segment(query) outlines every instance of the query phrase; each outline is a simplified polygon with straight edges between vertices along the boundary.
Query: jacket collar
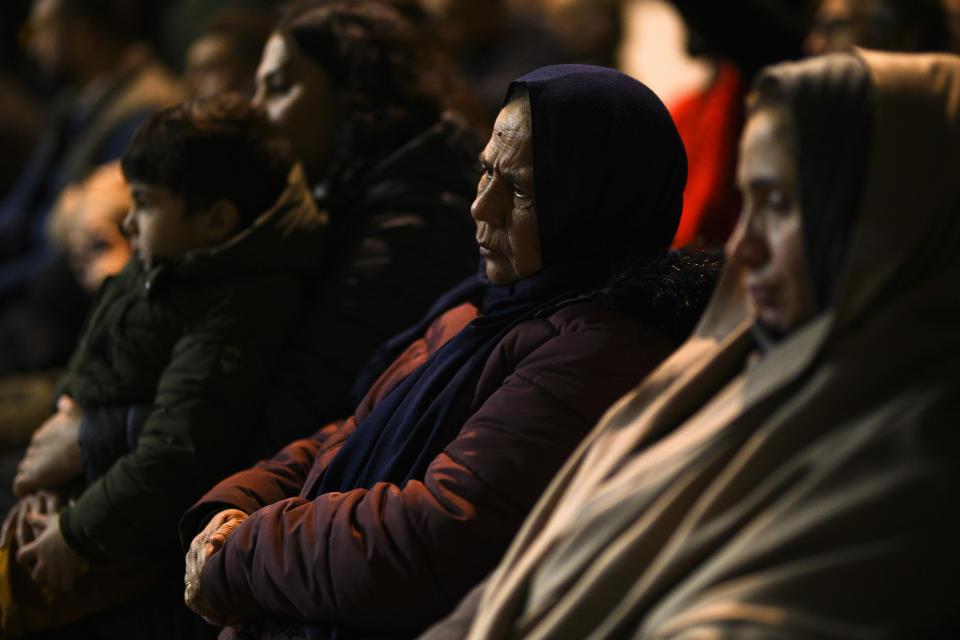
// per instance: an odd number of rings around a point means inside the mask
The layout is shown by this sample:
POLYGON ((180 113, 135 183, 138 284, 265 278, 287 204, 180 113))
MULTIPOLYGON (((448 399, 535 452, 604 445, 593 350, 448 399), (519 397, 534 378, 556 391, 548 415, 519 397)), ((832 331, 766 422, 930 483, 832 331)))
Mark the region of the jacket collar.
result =
POLYGON ((309 272, 318 271, 323 261, 326 230, 329 224, 328 211, 319 209, 312 198, 302 167, 298 163, 290 172, 286 188, 271 208, 262 214, 249 226, 223 243, 213 247, 194 250, 180 257, 159 263, 144 274, 144 287, 148 292, 162 279, 171 278, 210 281, 239 274, 261 274, 280 271, 309 272))

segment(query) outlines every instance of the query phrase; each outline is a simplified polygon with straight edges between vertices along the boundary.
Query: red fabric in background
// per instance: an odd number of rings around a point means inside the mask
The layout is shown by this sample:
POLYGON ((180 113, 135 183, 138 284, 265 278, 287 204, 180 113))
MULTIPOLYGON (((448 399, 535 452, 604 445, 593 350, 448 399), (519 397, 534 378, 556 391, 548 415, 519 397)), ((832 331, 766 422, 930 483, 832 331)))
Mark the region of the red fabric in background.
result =
POLYGON ((681 220, 673 242, 673 248, 690 246, 700 249, 721 248, 735 225, 739 214, 740 199, 735 183, 735 175, 739 138, 744 121, 747 84, 735 66, 729 62, 723 61, 718 64, 716 79, 708 88, 680 100, 669 109, 686 148, 689 168, 681 220))

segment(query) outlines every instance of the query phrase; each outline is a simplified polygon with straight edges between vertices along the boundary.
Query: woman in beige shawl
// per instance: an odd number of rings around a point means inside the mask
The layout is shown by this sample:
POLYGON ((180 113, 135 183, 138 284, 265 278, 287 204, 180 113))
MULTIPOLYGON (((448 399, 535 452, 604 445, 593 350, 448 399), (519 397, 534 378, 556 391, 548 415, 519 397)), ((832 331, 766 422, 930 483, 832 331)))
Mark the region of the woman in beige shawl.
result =
POLYGON ((960 57, 888 54, 858 51, 768 68, 760 77, 742 147, 738 179, 745 196, 744 214, 728 247, 729 267, 696 334, 633 392, 613 407, 552 483, 496 571, 446 620, 428 632, 426 638, 581 638, 760 639, 947 637, 960 607, 960 540, 953 525, 960 505, 960 186, 960 57))

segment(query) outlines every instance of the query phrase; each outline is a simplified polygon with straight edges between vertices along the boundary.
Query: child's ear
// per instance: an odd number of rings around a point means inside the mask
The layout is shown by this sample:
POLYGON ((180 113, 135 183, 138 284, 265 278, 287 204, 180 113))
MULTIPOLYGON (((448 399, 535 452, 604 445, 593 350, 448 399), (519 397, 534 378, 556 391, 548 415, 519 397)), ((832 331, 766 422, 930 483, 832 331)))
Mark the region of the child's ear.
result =
POLYGON ((208 240, 212 243, 220 243, 233 236, 239 230, 240 222, 240 213, 237 207, 232 201, 224 199, 218 199, 211 204, 206 213, 206 229, 208 240))

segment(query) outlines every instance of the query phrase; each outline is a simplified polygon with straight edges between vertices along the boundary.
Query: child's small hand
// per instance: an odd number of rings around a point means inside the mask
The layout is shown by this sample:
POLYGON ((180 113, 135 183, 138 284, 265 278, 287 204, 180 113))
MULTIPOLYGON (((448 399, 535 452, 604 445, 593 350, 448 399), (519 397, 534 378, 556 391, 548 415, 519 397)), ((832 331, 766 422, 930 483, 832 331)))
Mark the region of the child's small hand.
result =
POLYGON ((56 488, 80 477, 83 472, 83 464, 78 440, 79 430, 83 415, 82 410, 67 396, 61 396, 58 402, 58 411, 45 422, 34 434, 23 460, 19 464, 13 487, 16 496, 21 497, 40 489, 49 489, 56 488))
POLYGON ((61 591, 67 591, 75 585, 77 580, 88 568, 88 562, 69 548, 60 531, 59 514, 42 514, 30 511, 27 515, 28 523, 37 530, 42 531, 36 539, 20 548, 16 555, 16 560, 30 570, 31 577, 38 585, 61 591))

